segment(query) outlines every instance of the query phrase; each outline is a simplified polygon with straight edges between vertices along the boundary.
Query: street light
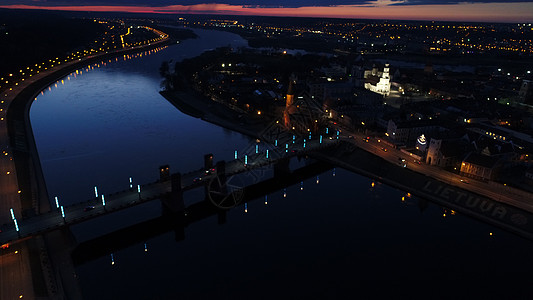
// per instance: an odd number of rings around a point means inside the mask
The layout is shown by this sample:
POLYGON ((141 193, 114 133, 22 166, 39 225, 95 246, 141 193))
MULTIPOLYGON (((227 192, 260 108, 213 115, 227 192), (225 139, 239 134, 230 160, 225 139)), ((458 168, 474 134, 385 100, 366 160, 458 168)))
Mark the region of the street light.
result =
POLYGON ((98 198, 98 190, 96 185, 94 188, 95 196, 95 198, 98 198))
POLYGON ((56 195, 55 200, 56 208, 59 209, 59 205, 58 198, 56 195))
POLYGON ((17 232, 17 234, 21 235, 20 234, 19 231, 20 231, 17 220, 16 219, 12 220, 14 221, 15 228, 17 232))
POLYGON ((10 208, 10 211, 12 219, 14 223, 15 228, 19 237, 20 237, 20 235, 18 223, 14 214, 13 208, 10 208))
POLYGON ((65 223, 66 223, 65 213, 64 211, 64 207, 61 205, 60 207, 61 215, 65 223))

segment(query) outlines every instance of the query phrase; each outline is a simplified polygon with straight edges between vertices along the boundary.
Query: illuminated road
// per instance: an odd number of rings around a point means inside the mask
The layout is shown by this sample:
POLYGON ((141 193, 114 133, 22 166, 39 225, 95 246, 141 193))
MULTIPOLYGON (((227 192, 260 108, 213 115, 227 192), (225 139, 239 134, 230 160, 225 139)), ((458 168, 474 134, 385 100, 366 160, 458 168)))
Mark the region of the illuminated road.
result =
MULTIPOLYGON (((0 159, 0 225, 11 222, 10 208, 13 208, 20 219, 21 207, 20 198, 16 176, 16 172, 11 151, 6 118, 9 106, 18 94, 33 83, 65 68, 77 65, 83 67, 86 61, 109 54, 105 52, 84 57, 78 60, 73 60, 47 69, 35 74, 21 82, 12 84, 10 90, 3 91, 0 97, 0 151, 2 151, 0 159)), ((140 50, 149 46, 152 47, 169 41, 168 37, 155 42, 142 46, 128 48, 108 52, 110 53, 119 54, 123 52, 129 52, 133 50, 140 50)), ((159 35, 161 32, 154 29, 159 35)), ((52 84, 50 81, 47 85, 52 84)), ((41 88, 46 88, 46 85, 41 88)))
POLYGON ((364 150, 382 158, 393 164, 397 165, 401 164, 399 158, 405 159, 406 167, 421 174, 423 174, 448 184, 457 186, 461 188, 489 198, 504 203, 523 209, 533 213, 533 194, 522 191, 517 191, 509 187, 499 184, 480 181, 449 172, 443 170, 436 166, 427 165, 423 162, 418 163, 415 159, 407 154, 402 152, 387 145, 382 142, 378 142, 379 138, 370 138, 367 143, 362 139, 368 136, 357 133, 347 133, 345 130, 342 135, 343 140, 349 141, 364 150))
MULTIPOLYGON (((96 58, 104 57, 110 53, 115 55, 140 50, 147 47, 153 47, 167 42, 171 39, 167 36, 150 44, 92 55, 62 63, 42 71, 37 71, 18 82, 12 82, 0 95, 0 211, 0 230, 0 235, 4 235, 9 229, 14 227, 10 211, 12 207, 18 222, 22 221, 21 210, 22 210, 16 171, 11 149, 8 129, 7 114, 8 108, 17 95, 32 84, 66 68, 82 67, 96 58)), ((29 261, 29 252, 25 243, 18 243, 10 246, 0 258, 0 299, 18 299, 22 294, 25 298, 34 299, 32 276, 29 261)), ((53 80, 41 88, 43 89, 56 80, 53 80)))
POLYGON ((32 281, 27 279, 32 277, 29 261, 29 251, 27 251, 24 243, 20 243, 11 246, 7 254, 0 255, 0 283, 1 299, 20 299, 20 296, 23 296, 23 299, 34 299, 32 281))

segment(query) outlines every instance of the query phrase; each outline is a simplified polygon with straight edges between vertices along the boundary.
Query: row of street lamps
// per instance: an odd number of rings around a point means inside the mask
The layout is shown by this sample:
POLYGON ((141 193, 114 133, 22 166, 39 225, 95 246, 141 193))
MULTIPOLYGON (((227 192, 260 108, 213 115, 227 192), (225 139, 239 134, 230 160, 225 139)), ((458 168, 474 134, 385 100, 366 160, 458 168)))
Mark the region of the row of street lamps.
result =
MULTIPOLYGON (((66 217, 65 210, 64 206, 59 204, 59 199, 56 195, 54 198, 56 206, 56 209, 60 212, 64 222, 66 225, 66 217)), ((104 194, 99 195, 97 186, 94 187, 95 197, 96 199, 100 199, 103 207, 106 212, 106 203, 104 194)), ((10 208, 10 212, 12 219, 13 222, 18 235, 19 235, 20 238, 20 228, 14 212, 13 208, 10 208)), ((137 185, 137 191, 139 198, 140 201, 141 199, 141 185, 137 185)), ((129 178, 130 185, 130 189, 133 189, 132 177, 129 178)))
MULTIPOLYGON (((303 148, 306 148, 307 144, 312 138, 311 131, 309 134, 309 140, 303 139, 303 148)), ((248 165, 248 156, 246 153, 244 156, 244 166, 248 165)), ((289 153, 289 143, 285 143, 285 153, 289 153)), ((255 146, 255 154, 259 154, 259 146, 257 143, 255 146)), ((269 151, 267 148, 265 152, 266 158, 266 159, 270 159, 269 151)), ((323 135, 319 135, 319 144, 323 144, 323 135)), ((234 160, 238 159, 238 152, 236 149, 234 152, 234 160)), ((336 139, 340 139, 340 131, 336 130, 336 139)), ((296 137, 294 134, 292 137, 292 144, 295 144, 296 137)), ((278 139, 275 139, 274 144, 275 147, 278 147, 278 139)), ((330 133, 329 132, 329 128, 325 128, 326 134, 330 133)))

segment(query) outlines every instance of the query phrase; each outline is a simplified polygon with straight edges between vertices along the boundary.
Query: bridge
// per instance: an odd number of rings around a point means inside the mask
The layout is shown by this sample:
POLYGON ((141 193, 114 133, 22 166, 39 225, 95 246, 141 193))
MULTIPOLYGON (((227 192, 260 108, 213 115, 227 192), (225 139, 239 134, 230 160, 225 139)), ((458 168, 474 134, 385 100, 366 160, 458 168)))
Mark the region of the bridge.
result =
MULTIPOLYGON (((153 238, 168 232, 174 231, 176 242, 185 239, 185 228, 197 222, 213 217, 217 217, 219 226, 226 223, 226 209, 221 209, 214 205, 207 197, 186 207, 183 214, 164 215, 143 222, 134 224, 80 243, 74 242, 72 246, 72 258, 75 266, 80 265, 92 260, 111 254, 128 247, 144 243, 153 238)), ((244 206, 246 213, 248 203, 255 201, 264 201, 267 206, 269 201, 269 195, 310 178, 314 178, 322 173, 331 169, 333 165, 310 159, 306 165, 284 174, 279 173, 275 176, 246 186, 240 191, 243 196, 238 206, 244 206)))
POLYGON ((275 139, 273 144, 267 143, 257 143, 243 154, 235 153, 235 159, 228 161, 221 161, 213 165, 213 155, 205 155, 204 167, 184 174, 178 173, 170 174, 168 166, 160 167, 160 180, 155 182, 136 186, 131 185, 129 189, 106 195, 99 195, 95 187, 95 197, 91 199, 86 199, 74 205, 63 207, 56 201, 56 207, 49 212, 24 219, 18 220, 16 215, 12 213, 13 225, 0 232, 0 244, 5 244, 29 237, 60 229, 64 227, 80 223, 104 215, 157 199, 161 200, 164 208, 172 212, 182 212, 184 208, 182 192, 202 186, 206 186, 206 197, 211 200, 212 205, 221 209, 232 208, 241 202, 241 187, 230 184, 232 176, 249 172, 270 165, 274 165, 274 175, 288 173, 290 158, 298 156, 304 156, 311 152, 336 145, 339 137, 331 134, 308 139, 301 137, 285 135, 282 140, 275 139))

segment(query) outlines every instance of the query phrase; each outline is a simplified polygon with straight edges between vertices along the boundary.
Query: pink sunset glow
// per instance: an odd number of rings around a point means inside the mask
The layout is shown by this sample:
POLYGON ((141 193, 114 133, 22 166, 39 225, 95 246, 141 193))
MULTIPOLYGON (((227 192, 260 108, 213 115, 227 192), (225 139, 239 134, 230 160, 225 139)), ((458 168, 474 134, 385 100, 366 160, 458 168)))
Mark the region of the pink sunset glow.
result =
POLYGON ((0 8, 25 9, 37 9, 71 11, 118 12, 147 13, 176 14, 206 14, 241 15, 281 16, 310 17, 352 18, 361 19, 386 19, 419 20, 460 21, 489 22, 533 22, 533 3, 529 2, 515 3, 464 3, 448 5, 389 5, 390 1, 379 1, 373 5, 306 6, 295 8, 278 7, 274 8, 264 7, 245 7, 236 5, 220 4, 175 5, 158 7, 144 6, 43 6, 21 5, 0 5, 0 8))

